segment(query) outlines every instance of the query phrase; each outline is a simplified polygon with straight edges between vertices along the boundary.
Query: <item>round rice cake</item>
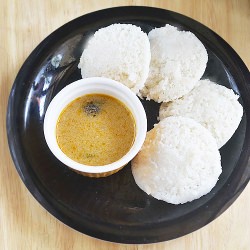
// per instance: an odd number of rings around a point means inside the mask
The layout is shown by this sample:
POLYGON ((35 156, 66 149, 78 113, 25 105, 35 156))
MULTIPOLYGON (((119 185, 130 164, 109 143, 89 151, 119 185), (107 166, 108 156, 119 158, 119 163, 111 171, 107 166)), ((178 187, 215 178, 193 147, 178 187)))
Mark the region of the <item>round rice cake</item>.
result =
POLYGON ((142 95, 148 99, 152 99, 157 102, 167 102, 178 98, 186 94, 193 89, 197 82, 202 76, 205 70, 208 59, 207 51, 199 39, 192 33, 188 31, 179 31, 177 28, 167 24, 166 27, 156 28, 149 32, 148 36, 149 38, 151 50, 151 58, 149 74, 145 86, 141 92, 142 95))
POLYGON ((221 158, 215 140, 207 129, 192 119, 184 117, 176 117, 172 116, 164 119, 157 124, 152 130, 148 132, 142 149, 132 161, 132 173, 136 183, 143 191, 157 199, 165 201, 174 204, 186 203, 199 198, 204 195, 210 192, 215 185, 221 173, 221 158))
POLYGON ((232 136, 238 127, 243 114, 243 109, 241 105, 238 101, 238 96, 232 90, 208 80, 200 80, 195 88, 185 96, 172 102, 162 104, 160 108, 159 115, 160 120, 170 116, 185 116, 194 119, 209 130, 216 140, 218 148, 221 148, 232 136))
POLYGON ((88 42, 86 47, 83 52, 78 66, 81 70, 82 78, 99 76, 100 77, 105 77, 113 79, 122 83, 131 89, 134 93, 138 94, 139 90, 143 88, 149 72, 149 65, 151 56, 149 40, 146 33, 143 32, 140 27, 130 24, 112 24, 112 25, 99 29, 88 42))

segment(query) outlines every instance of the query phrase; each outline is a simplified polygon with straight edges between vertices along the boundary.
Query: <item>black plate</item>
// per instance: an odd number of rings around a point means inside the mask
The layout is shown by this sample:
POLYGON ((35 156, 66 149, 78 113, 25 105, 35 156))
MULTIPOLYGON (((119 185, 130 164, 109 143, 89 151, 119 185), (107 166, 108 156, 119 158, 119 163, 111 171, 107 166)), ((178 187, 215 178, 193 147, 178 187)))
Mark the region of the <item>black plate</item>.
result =
MULTIPOLYGON (((64 25, 46 38, 31 54, 25 62, 17 76, 10 94, 7 117, 7 129, 9 145, 13 160, 20 177, 34 197, 54 216, 71 227, 83 233, 105 240, 126 243, 147 243, 164 241, 179 237, 198 229, 210 222, 227 209, 239 195, 249 181, 250 127, 250 82, 249 71, 237 54, 229 45, 211 30, 199 23, 185 16, 166 10, 144 7, 119 7, 99 11, 82 16, 64 25), (52 98, 65 86, 71 82, 81 78, 77 65, 85 44, 89 36, 98 29, 116 22, 125 23, 130 23, 140 26, 145 32, 149 32, 152 28, 162 26, 167 23, 192 32, 204 43, 209 55, 209 59, 206 71, 203 78, 209 78, 236 91, 241 96, 240 100, 244 107, 244 116, 240 125, 233 137, 221 150, 223 172, 215 188, 208 195, 189 203, 175 206, 152 198, 139 189, 135 183, 129 165, 116 174, 106 178, 96 179, 81 176, 70 170, 53 156, 46 144, 43 133, 43 121, 45 112, 52 98)), ((153 102, 142 101, 147 113, 149 130, 157 121, 159 105, 153 102)))

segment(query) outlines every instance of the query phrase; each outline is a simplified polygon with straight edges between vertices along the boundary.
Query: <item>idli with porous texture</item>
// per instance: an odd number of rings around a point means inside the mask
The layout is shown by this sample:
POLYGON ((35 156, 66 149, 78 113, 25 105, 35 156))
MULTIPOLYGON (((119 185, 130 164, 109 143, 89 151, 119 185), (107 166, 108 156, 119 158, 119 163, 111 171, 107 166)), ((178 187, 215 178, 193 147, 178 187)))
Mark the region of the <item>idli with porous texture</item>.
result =
POLYGON ((146 33, 143 32, 140 27, 130 24, 112 24, 112 25, 99 29, 88 42, 83 52, 78 66, 81 70, 82 78, 91 77, 105 77, 113 79, 122 83, 131 89, 134 93, 138 94, 139 90, 143 88, 149 72, 149 65, 151 56, 149 40, 146 33))
POLYGON ((179 31, 176 27, 169 25, 164 26, 166 27, 156 28, 149 32, 148 36, 149 38, 151 50, 151 59, 149 75, 146 82, 145 86, 141 92, 142 96, 160 103, 161 102, 167 102, 178 98, 186 94, 193 89, 204 73, 208 59, 207 51, 201 41, 192 33, 188 31, 179 31))
POLYGON ((238 101, 239 96, 235 94, 233 90, 217 84, 209 80, 200 80, 195 88, 185 96, 172 102, 161 104, 159 115, 160 120, 170 116, 185 116, 194 119, 209 130, 216 140, 218 148, 222 147, 233 135, 240 123, 243 113, 243 109, 241 105, 238 101))
POLYGON ((157 199, 165 201, 174 204, 186 203, 199 198, 204 195, 210 192, 215 185, 222 171, 221 166, 220 154, 215 140, 208 130, 192 119, 184 117, 168 117, 156 124, 154 128, 147 133, 146 139, 141 150, 132 161, 132 171, 136 184, 144 191, 157 199))

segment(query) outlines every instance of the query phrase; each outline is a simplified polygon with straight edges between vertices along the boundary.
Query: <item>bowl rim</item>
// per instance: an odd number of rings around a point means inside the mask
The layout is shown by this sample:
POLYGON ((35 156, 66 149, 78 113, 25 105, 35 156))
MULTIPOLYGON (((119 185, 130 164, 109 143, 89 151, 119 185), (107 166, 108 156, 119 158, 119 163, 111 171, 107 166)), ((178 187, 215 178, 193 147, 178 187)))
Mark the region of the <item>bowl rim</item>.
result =
POLYGON ((118 169, 125 165, 134 158, 141 148, 146 137, 147 127, 147 117, 143 106, 138 97, 125 85, 115 80, 104 77, 89 77, 72 82, 55 95, 49 104, 44 119, 43 129, 45 140, 50 150, 55 156, 56 158, 69 167, 75 170, 85 173, 104 173, 118 169), (112 163, 99 166, 86 165, 75 161, 66 155, 60 148, 56 142, 55 134, 55 126, 59 116, 64 108, 71 102, 80 96, 85 95, 80 93, 88 91, 84 94, 97 93, 110 95, 123 103, 131 112, 134 118, 136 126, 136 133, 134 142, 129 151, 120 159, 112 163), (124 102, 121 97, 116 95, 115 92, 119 92, 123 97, 128 99, 132 103, 129 107, 124 102), (110 91, 109 94, 105 93, 105 90, 110 91), (55 114, 56 109, 60 110, 55 114), (51 120, 52 122, 52 130, 51 127, 51 120), (76 91, 80 91, 77 94, 76 91), (113 89, 113 93, 111 93, 113 89))

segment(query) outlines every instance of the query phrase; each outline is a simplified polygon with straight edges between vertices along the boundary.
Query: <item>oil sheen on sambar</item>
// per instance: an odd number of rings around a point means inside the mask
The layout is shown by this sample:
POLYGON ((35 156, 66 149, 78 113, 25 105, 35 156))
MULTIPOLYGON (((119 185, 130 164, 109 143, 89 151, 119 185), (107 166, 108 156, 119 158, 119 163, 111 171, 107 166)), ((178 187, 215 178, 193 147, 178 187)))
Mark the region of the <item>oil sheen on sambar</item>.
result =
POLYGON ((57 141, 59 146, 64 153, 73 160, 86 165, 99 166, 111 163, 116 161, 123 157, 130 149, 133 144, 135 136, 135 123, 134 118, 128 108, 118 100, 110 96, 101 94, 89 94, 76 99, 66 106, 66 108, 61 113, 57 122, 56 133, 57 141))

